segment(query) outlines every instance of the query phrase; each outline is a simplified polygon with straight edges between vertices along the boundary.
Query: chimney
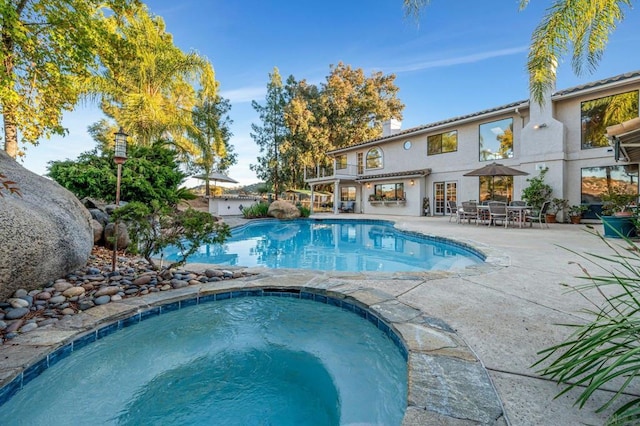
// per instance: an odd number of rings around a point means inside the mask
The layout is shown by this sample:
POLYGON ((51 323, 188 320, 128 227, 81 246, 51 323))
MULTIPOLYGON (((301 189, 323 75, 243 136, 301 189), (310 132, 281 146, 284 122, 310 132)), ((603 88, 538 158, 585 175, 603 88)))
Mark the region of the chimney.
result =
POLYGON ((382 137, 385 137, 393 135, 399 132, 400 132, 402 122, 396 119, 392 118, 392 119, 387 120, 382 123, 383 130, 382 133, 382 137))

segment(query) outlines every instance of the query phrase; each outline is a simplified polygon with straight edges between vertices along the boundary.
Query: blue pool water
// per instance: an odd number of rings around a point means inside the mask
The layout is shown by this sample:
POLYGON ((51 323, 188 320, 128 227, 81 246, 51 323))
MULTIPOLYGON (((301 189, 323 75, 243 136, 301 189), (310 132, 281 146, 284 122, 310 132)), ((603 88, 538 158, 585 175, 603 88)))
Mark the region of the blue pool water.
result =
POLYGON ((400 425, 406 407, 407 365, 397 346, 381 331, 368 321, 353 313, 336 307, 307 300, 279 297, 246 297, 197 305, 158 316, 118 331, 72 353, 34 379, 0 408, 0 418, 16 424, 32 425, 109 424, 134 425, 326 425, 351 424, 400 425))
MULTIPOLYGON (((287 268, 355 272, 374 271, 385 272, 439 270, 457 270, 484 261, 478 254, 462 246, 398 231, 387 221, 347 220, 294 220, 288 221, 268 220, 253 223, 234 229, 231 238, 223 245, 212 244, 200 247, 197 253, 188 258, 188 262, 243 266, 247 267, 262 266, 273 268, 287 268)), ((178 259, 178 253, 170 248, 164 252, 165 258, 171 261, 178 259)))

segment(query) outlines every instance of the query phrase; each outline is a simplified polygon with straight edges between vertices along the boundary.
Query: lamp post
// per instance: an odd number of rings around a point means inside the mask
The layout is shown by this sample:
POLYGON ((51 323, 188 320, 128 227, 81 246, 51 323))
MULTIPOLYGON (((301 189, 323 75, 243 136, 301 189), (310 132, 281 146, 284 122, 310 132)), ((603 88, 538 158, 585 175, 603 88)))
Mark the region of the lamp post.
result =
MULTIPOLYGON (((117 165, 116 201, 115 202, 116 208, 119 208, 122 164, 126 161, 127 147, 127 135, 123 130, 121 126, 117 133, 115 133, 114 156, 114 161, 117 165)), ((118 222, 116 221, 114 228, 114 237, 112 261, 112 271, 116 270, 117 245, 118 233, 118 222)))

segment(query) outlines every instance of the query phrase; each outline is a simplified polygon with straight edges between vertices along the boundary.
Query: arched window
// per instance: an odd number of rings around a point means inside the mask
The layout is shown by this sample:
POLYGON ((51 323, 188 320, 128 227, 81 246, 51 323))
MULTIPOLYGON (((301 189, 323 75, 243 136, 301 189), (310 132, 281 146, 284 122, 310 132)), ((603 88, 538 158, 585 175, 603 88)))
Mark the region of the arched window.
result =
POLYGON ((370 149, 367 153, 366 158, 366 169, 375 169, 383 167, 383 152, 379 147, 375 147, 370 149))

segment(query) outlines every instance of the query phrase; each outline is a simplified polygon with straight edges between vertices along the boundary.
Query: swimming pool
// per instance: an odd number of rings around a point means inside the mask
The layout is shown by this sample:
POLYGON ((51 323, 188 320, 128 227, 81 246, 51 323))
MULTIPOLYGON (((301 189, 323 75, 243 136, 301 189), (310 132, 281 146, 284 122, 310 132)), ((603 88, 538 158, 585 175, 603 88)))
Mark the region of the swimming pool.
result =
MULTIPOLYGON (((255 221, 232 230, 232 235, 224 245, 213 244, 201 246, 197 253, 188 258, 188 262, 243 266, 247 267, 262 266, 275 269, 287 268, 332 271, 367 272, 386 272, 440 270, 459 270, 484 261, 483 255, 467 246, 442 238, 427 237, 414 233, 403 232, 394 228, 392 222, 376 220, 332 220, 301 219, 288 221, 276 220, 255 221)), ((163 254, 169 261, 179 258, 176 249, 169 248, 163 254)))
MULTIPOLYGON (((207 303, 173 311, 167 306, 167 314, 149 318, 131 328, 134 321, 126 319, 109 328, 113 333, 77 350, 37 376, 0 408, 0 418, 16 420, 22 424, 208 424, 247 425, 400 424, 406 407, 407 372, 406 353, 389 337, 389 327, 375 326, 367 315, 356 315, 358 308, 351 304, 340 304, 344 309, 303 299, 301 294, 299 299, 288 297, 244 297, 207 303)), ((80 339, 78 346, 86 345, 86 339, 80 339)))

